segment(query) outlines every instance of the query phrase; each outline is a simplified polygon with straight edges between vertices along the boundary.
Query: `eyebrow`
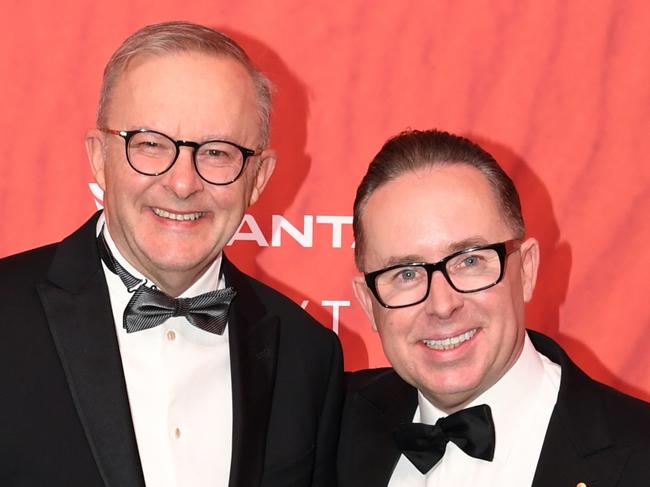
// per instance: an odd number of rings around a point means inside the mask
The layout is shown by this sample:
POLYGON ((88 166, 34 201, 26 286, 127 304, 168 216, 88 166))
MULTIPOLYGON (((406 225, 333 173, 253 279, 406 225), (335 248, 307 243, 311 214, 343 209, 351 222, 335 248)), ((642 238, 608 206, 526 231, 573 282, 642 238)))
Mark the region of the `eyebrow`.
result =
MULTIPOLYGON (((456 252, 474 247, 476 247, 490 244, 485 238, 478 236, 474 236, 455 242, 449 243, 446 248, 447 252, 441 259, 456 252)), ((427 262, 429 260, 420 254, 408 254, 404 255, 392 256, 383 262, 382 268, 389 267, 394 265, 427 262)))
MULTIPOLYGON (((242 145, 237 142, 231 137, 224 134, 219 135, 211 133, 201 137, 201 138, 194 141, 200 144, 207 142, 216 140, 228 142, 240 145, 242 145)), ((178 141, 192 141, 192 139, 178 138, 162 130, 145 125, 134 125, 133 128, 127 129, 127 131, 134 130, 144 130, 157 132, 165 135, 173 140, 178 141)))
POLYGON ((463 250, 474 247, 486 245, 493 243, 480 236, 474 236, 449 244, 447 248, 449 250, 447 255, 463 250))
POLYGON ((427 262, 421 255, 411 254, 412 255, 397 256, 393 256, 384 261, 381 268, 390 267, 394 265, 413 263, 420 262, 427 262))
POLYGON ((237 143, 239 142, 234 141, 232 137, 224 135, 224 134, 220 135, 212 134, 208 134, 208 135, 201 138, 206 140, 204 141, 217 140, 225 141, 230 142, 237 143))

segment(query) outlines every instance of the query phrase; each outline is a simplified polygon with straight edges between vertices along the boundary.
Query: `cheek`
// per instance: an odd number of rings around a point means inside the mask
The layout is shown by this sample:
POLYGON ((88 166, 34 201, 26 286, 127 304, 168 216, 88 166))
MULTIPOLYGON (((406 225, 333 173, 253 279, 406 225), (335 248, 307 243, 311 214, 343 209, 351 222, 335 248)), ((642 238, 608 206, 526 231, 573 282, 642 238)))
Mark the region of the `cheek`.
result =
POLYGON ((407 346, 410 342, 410 338, 416 326, 417 320, 417 313, 411 308, 388 310, 378 305, 375 306, 382 308, 378 313, 375 309, 375 322, 385 347, 396 349, 407 346))
POLYGON ((487 299, 476 301, 476 308, 483 316, 487 324, 486 334, 488 340, 486 344, 488 349, 485 353, 489 354, 493 360, 500 360, 496 357, 509 357, 519 341, 519 336, 523 331, 524 327, 523 320, 524 306, 521 295, 511 289, 505 289, 502 293, 494 294, 487 299))
POLYGON ((219 186, 209 185, 208 189, 213 206, 217 209, 231 212, 233 217, 235 214, 244 213, 246 206, 246 193, 244 185, 238 184, 236 182, 231 185, 223 186, 219 186))
POLYGON ((131 211, 135 209, 134 202, 137 198, 145 192, 148 186, 147 181, 139 181, 138 177, 134 177, 121 171, 115 171, 108 174, 106 181, 107 188, 105 199, 109 205, 114 205, 122 208, 122 211, 131 211))
POLYGON ((524 297, 523 288, 520 283, 519 285, 512 288, 510 299, 510 302, 512 309, 513 318, 519 323, 524 323, 524 316, 525 302, 524 297))
POLYGON ((122 162, 111 155, 107 161, 105 168, 105 180, 107 193, 112 193, 114 198, 121 198, 126 197, 135 191, 136 186, 144 184, 139 181, 140 177, 137 173, 130 168, 127 163, 122 164, 122 162))
POLYGON ((493 305, 494 314, 498 314, 504 326, 504 334, 516 332, 520 328, 524 328, 524 313, 525 303, 523 297, 523 290, 521 282, 517 277, 503 284, 509 284, 499 295, 499 299, 497 304, 493 305))

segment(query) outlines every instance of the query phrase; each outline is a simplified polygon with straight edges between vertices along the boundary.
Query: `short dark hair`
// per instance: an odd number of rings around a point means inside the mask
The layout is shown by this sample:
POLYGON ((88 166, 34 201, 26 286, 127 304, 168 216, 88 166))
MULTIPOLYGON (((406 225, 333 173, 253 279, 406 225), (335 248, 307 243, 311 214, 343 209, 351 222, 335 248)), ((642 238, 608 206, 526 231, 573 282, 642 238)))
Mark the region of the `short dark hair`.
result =
POLYGON ((355 261, 359 270, 363 270, 362 261, 365 245, 363 229, 361 221, 364 208, 369 198, 376 189, 406 173, 433 166, 464 164, 477 169, 484 175, 493 191, 505 219, 515 234, 515 238, 524 238, 525 226, 522 214, 520 199, 514 183, 497 162, 494 157, 475 143, 466 138, 437 130, 409 130, 401 133, 388 140, 371 162, 366 173, 357 189, 353 210, 353 228, 355 240, 355 261))
POLYGON ((117 79, 127 70, 129 64, 133 59, 143 56, 160 56, 182 52, 195 52, 211 55, 228 57, 238 62, 247 70, 253 81, 256 91, 259 116, 261 145, 267 146, 270 135, 271 91, 272 87, 270 82, 266 77, 253 63, 245 51, 235 41, 224 34, 206 26, 184 21, 171 21, 146 26, 128 37, 114 53, 105 67, 97 114, 97 127, 105 127, 113 89, 117 79))

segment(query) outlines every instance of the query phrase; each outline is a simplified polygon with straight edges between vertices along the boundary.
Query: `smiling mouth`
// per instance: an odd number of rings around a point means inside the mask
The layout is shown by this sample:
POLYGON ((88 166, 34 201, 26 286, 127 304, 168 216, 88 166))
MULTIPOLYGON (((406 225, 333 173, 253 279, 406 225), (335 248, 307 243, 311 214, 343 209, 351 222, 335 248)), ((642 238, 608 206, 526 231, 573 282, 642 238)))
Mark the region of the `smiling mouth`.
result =
POLYGON ((423 340, 423 342, 428 348, 436 350, 450 350, 456 348, 465 342, 469 340, 477 333, 478 329, 473 329, 459 335, 453 337, 449 337, 441 340, 423 340))
POLYGON ((164 210, 158 208, 152 207, 153 213, 160 217, 172 220, 179 221, 193 221, 197 220, 202 217, 206 213, 202 212, 184 213, 182 214, 174 213, 164 210))

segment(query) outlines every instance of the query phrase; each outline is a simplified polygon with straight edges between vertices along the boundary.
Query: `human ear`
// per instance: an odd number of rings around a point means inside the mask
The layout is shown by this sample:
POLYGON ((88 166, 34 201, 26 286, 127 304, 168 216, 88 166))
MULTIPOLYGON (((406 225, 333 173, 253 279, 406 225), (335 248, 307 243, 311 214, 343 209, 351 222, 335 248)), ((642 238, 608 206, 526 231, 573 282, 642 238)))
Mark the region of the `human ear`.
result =
POLYGON ((521 273, 523 293, 524 302, 529 302, 532 298, 536 282, 540 259, 539 244, 537 240, 533 238, 530 238, 523 242, 520 248, 521 260, 521 273))
POLYGON ((373 300, 371 293, 366 284, 363 276, 355 276, 352 281, 352 285, 354 293, 363 310, 371 323, 373 329, 376 333, 377 328, 373 312, 373 300))
POLYGON ((104 143, 104 138, 102 132, 97 129, 91 129, 86 134, 85 141, 86 151, 91 167, 92 172, 95 180, 104 192, 105 190, 105 167, 106 151, 104 143))
POLYGON ((255 171, 253 185, 249 199, 248 206, 253 205, 259 198, 270 178, 274 170, 277 158, 274 150, 270 149, 264 149, 262 152, 257 158, 255 171))

